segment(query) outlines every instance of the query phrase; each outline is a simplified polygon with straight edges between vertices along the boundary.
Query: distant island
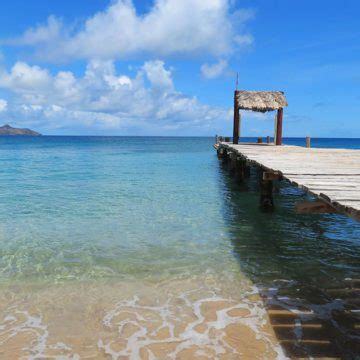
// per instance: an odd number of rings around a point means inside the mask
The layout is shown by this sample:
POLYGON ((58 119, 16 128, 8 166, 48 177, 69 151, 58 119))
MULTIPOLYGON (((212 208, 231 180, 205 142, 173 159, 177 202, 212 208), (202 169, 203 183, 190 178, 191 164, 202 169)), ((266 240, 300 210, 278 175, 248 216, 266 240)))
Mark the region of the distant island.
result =
POLYGON ((1 127, 0 128, 0 136, 8 135, 15 136, 19 135, 34 136, 41 136, 41 134, 32 130, 28 129, 16 128, 12 127, 9 125, 5 125, 1 127))

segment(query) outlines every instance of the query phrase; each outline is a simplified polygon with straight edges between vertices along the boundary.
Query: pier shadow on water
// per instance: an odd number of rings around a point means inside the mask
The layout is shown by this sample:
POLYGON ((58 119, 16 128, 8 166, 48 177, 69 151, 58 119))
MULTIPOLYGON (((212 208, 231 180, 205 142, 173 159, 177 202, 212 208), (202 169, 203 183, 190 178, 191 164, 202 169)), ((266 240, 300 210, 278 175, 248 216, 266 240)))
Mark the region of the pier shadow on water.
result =
POLYGON ((223 213, 233 246, 233 252, 242 270, 258 287, 267 309, 270 321, 274 331, 287 356, 294 358, 327 358, 360 359, 360 224, 344 216, 335 214, 317 215, 297 215, 294 210, 294 203, 307 196, 301 191, 283 182, 276 185, 275 192, 275 212, 262 212, 259 208, 259 196, 256 169, 252 168, 252 174, 243 184, 229 174, 227 164, 219 161, 219 186, 223 194, 223 213))

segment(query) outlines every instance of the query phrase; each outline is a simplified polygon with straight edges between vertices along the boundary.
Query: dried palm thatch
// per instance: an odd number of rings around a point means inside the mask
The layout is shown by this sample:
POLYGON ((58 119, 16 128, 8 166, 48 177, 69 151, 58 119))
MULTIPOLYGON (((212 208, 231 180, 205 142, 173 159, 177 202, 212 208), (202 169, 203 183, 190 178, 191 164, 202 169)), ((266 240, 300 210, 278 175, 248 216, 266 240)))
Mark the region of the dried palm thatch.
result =
POLYGON ((283 92, 279 91, 237 91, 237 101, 239 109, 256 111, 259 112, 264 112, 276 110, 280 108, 286 107, 288 105, 287 101, 283 92))

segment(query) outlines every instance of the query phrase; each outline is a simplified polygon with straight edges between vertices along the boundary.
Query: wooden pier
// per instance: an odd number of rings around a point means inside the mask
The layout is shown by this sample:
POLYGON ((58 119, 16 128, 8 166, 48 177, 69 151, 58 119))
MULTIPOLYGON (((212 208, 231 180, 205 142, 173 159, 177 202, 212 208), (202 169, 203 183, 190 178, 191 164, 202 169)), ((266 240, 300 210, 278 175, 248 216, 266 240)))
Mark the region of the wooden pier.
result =
POLYGON ((283 145, 278 147, 271 144, 257 144, 245 143, 235 144, 228 142, 218 142, 215 146, 220 157, 233 162, 233 168, 238 169, 240 173, 244 173, 243 169, 250 165, 257 166, 263 171, 262 175, 261 190, 263 204, 273 206, 272 193, 272 180, 285 180, 314 196, 318 200, 311 202, 299 202, 296 207, 298 212, 305 213, 325 213, 338 212, 360 221, 360 150, 320 148, 311 148, 283 145))
POLYGON ((249 165, 255 165, 261 170, 260 189, 260 206, 271 209, 274 205, 273 194, 273 180, 285 180, 316 197, 317 201, 304 201, 296 204, 296 210, 300 213, 342 213, 360 222, 360 150, 320 148, 311 148, 310 136, 306 138, 306 147, 282 145, 283 109, 289 105, 283 91, 248 91, 236 89, 234 93, 234 112, 233 139, 231 143, 229 137, 216 137, 215 147, 219 157, 229 162, 231 171, 237 173, 238 178, 242 179, 246 178, 249 172, 249 165), (276 111, 274 139, 273 143, 268 135, 266 144, 262 144, 262 138, 258 138, 258 143, 240 143, 241 123, 241 111, 251 111, 264 113, 276 111))

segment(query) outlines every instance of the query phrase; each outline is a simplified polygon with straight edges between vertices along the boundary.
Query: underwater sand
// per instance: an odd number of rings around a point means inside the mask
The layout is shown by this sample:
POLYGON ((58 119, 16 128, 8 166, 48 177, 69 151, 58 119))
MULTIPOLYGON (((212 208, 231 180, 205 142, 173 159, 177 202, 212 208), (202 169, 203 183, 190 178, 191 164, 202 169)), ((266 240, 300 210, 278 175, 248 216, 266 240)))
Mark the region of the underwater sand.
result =
POLYGON ((65 284, 45 287, 14 287, 1 291, 0 320, 0 358, 5 359, 23 358, 30 359, 44 358, 89 359, 262 359, 282 358, 282 351, 276 340, 261 299, 256 288, 246 278, 229 281, 207 274, 188 279, 157 282, 116 281, 108 283, 65 284))

